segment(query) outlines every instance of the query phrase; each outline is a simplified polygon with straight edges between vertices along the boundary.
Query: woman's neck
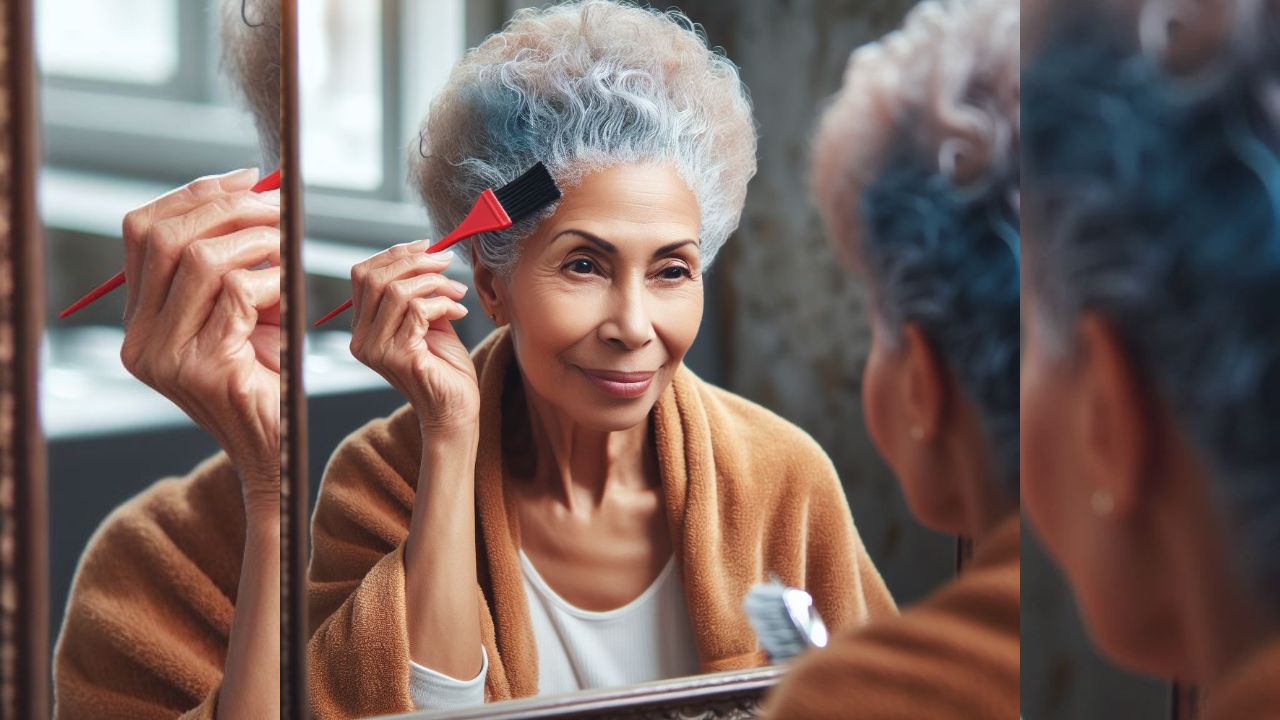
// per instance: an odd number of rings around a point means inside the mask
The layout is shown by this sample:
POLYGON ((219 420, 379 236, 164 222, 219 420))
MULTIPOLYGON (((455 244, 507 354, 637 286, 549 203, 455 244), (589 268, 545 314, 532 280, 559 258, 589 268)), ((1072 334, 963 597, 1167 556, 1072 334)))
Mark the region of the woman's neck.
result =
POLYGON ((1158 517, 1157 531, 1166 548, 1173 583, 1171 588, 1183 640, 1185 678, 1211 688, 1260 647, 1280 637, 1280 629, 1241 576, 1245 570, 1239 547, 1228 541, 1229 531, 1214 508, 1216 504, 1209 491, 1208 476, 1193 457, 1188 454, 1162 474, 1165 489, 1164 508, 1158 517))
POLYGON ((512 400, 511 409, 516 412, 525 411, 528 422, 525 429, 527 436, 516 451, 522 455, 519 464, 535 489, 554 494, 572 513, 588 513, 599 507, 610 489, 626 485, 647 485, 656 474, 651 466, 649 422, 619 431, 602 431, 586 427, 567 416, 551 403, 537 395, 521 377, 518 384, 521 391, 512 400))

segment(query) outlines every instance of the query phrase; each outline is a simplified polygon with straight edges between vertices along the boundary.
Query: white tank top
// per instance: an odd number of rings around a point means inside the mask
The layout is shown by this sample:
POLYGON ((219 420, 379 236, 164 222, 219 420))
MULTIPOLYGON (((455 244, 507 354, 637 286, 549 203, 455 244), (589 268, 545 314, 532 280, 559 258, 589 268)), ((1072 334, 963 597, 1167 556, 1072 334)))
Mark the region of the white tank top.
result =
POLYGON ((624 606, 606 611, 590 611, 577 608, 562 598, 543 580, 522 549, 519 554, 538 656, 540 695, 564 693, 578 690, 616 687, 695 674, 698 670, 697 653, 681 583, 673 556, 649 587, 624 606))
MULTIPOLYGON (((682 586, 673 556, 650 586, 625 606, 602 612, 583 610, 570 604, 551 589, 521 549, 520 554, 524 591, 528 602, 539 668, 539 695, 561 694, 580 690, 608 688, 696 674, 698 670, 697 652, 682 586)), ((484 686, 489 660, 481 647, 482 667, 477 676, 468 680, 454 679, 410 661, 410 693, 416 707, 422 710, 450 710, 478 706, 484 703, 484 686)))

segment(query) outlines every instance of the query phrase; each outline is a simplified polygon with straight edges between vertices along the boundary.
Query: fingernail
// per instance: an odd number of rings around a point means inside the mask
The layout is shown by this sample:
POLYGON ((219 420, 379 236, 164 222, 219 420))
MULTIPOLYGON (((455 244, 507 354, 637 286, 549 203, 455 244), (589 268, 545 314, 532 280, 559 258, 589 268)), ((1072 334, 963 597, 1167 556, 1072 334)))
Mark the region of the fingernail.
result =
POLYGON ((441 260, 448 261, 452 259, 455 253, 451 250, 449 250, 444 252, 431 254, 431 257, 441 260))
POLYGON ((281 197, 280 190, 276 189, 259 193, 257 193, 257 197, 263 202, 270 205, 278 207, 281 205, 281 197))
POLYGON ((260 175, 260 169, 256 167, 250 167, 226 173, 225 178, 229 180, 248 182, 256 181, 260 175))
POLYGON ((464 316, 468 314, 468 310, 465 305, 463 305, 460 303, 455 303, 460 310, 461 314, 464 316))
POLYGON ((451 280, 451 284, 457 292, 465 294, 469 288, 464 284, 457 281, 451 280))

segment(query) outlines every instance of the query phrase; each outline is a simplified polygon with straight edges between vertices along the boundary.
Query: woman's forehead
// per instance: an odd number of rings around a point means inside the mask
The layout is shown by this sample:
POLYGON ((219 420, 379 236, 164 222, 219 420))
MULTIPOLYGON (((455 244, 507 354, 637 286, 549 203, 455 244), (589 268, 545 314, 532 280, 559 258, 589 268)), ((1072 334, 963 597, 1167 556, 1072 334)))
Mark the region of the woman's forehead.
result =
POLYGON ((701 216, 696 198, 675 169, 662 165, 620 165, 584 175, 580 181, 564 189, 563 200, 544 224, 548 242, 567 231, 574 230, 597 237, 616 245, 638 243, 660 245, 680 240, 697 240, 701 216))

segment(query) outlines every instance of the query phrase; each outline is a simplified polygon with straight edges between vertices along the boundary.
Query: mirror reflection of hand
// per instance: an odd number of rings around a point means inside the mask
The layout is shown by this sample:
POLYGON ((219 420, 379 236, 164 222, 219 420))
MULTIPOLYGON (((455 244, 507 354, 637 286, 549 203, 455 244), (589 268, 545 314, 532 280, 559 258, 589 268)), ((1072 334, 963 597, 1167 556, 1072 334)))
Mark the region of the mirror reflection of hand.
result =
POLYGON ((120 358, 131 373, 173 401, 215 438, 231 460, 241 478, 247 510, 278 508, 280 399, 281 293, 279 191, 251 193, 259 172, 251 169, 196 180, 128 213, 123 221, 128 294, 124 319, 125 336, 120 358))
POLYGON ((429 255, 424 252, 431 242, 426 240, 397 245, 373 256, 352 268, 353 300, 353 333, 350 350, 357 359, 377 372, 406 397, 415 409, 423 429, 446 434, 471 431, 478 425, 479 395, 476 372, 469 354, 450 323, 468 314, 460 302, 468 287, 443 275, 452 258, 452 253, 429 255))

